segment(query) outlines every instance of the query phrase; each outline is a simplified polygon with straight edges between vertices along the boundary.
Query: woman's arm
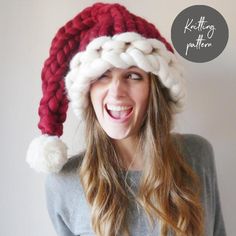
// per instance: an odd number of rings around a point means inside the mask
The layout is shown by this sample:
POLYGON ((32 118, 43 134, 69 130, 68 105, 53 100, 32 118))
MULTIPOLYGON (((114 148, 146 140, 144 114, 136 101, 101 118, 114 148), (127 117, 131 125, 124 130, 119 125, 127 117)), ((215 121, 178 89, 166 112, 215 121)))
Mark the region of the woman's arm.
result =
POLYGON ((63 200, 58 187, 58 183, 54 174, 49 174, 46 178, 45 184, 46 196, 47 209, 51 220, 56 232, 58 236, 75 236, 70 230, 66 224, 60 213, 63 207, 63 200))
POLYGON ((182 137, 182 146, 180 145, 186 160, 190 165, 199 177, 202 183, 202 199, 205 210, 205 220, 206 236, 226 236, 225 226, 221 207, 220 196, 218 186, 214 152, 212 144, 205 138, 199 135, 195 134, 183 134, 182 137))
POLYGON ((213 189, 214 193, 212 194, 214 198, 213 200, 215 209, 214 214, 214 236, 226 236, 226 233, 224 221, 222 211, 220 199, 220 196, 218 186, 217 175, 215 162, 215 158, 214 151, 212 145, 208 145, 210 146, 210 151, 212 159, 212 174, 213 182, 212 180, 213 185, 213 189))

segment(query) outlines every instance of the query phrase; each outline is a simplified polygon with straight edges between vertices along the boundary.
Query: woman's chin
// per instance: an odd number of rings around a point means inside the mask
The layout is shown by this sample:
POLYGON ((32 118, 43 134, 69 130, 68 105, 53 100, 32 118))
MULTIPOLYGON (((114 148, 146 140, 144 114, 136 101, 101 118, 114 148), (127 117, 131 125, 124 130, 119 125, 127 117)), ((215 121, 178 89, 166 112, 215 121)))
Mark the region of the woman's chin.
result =
POLYGON ((106 133, 111 139, 120 140, 128 138, 130 135, 129 133, 119 132, 115 131, 111 132, 113 131, 107 131, 105 130, 106 133))
POLYGON ((128 137, 125 135, 109 135, 108 133, 108 135, 111 139, 118 140, 122 140, 128 137))

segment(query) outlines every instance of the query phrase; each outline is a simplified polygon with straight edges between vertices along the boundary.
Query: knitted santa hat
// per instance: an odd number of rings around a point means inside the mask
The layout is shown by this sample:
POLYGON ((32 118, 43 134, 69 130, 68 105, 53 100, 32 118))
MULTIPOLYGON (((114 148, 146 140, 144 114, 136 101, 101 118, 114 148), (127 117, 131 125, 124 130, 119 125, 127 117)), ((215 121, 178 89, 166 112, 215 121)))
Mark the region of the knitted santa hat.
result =
POLYGON ((74 113, 78 118, 83 119, 83 110, 88 104, 88 94, 91 81, 99 77, 107 70, 112 67, 125 68, 136 66, 147 72, 151 72, 157 75, 162 85, 169 89, 171 107, 174 113, 180 112, 184 106, 185 88, 182 73, 182 68, 179 64, 174 54, 172 47, 161 35, 154 25, 148 22, 144 19, 131 13, 124 7, 118 4, 111 4, 97 3, 85 9, 62 27, 58 31, 52 42, 49 56, 45 62, 42 72, 42 86, 43 96, 40 102, 39 111, 40 120, 38 126, 42 133, 40 137, 35 138, 31 143, 28 149, 26 159, 29 165, 37 171, 48 172, 59 172, 67 160, 67 147, 59 137, 63 134, 63 122, 65 121, 69 100, 74 113))

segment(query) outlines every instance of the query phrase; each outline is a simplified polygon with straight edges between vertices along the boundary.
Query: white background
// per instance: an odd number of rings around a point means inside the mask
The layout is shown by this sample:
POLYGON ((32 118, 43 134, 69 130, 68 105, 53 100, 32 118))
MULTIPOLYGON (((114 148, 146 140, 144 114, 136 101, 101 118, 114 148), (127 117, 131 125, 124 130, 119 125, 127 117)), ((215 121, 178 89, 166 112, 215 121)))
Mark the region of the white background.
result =
MULTIPOLYGON (((1 111, 0 134, 1 152, 0 179, 1 188, 0 201, 0 236, 7 236, 52 236, 56 235, 49 218, 46 207, 44 187, 45 174, 39 174, 30 169, 25 162, 25 155, 28 145, 32 138, 41 134, 37 128, 38 118, 37 112, 39 101, 41 97, 41 82, 40 77, 43 61, 47 58, 51 41, 58 29, 84 8, 95 1, 83 0, 14 0, 8 1, 0 0, 0 69, 1 73, 0 82, 0 105, 1 111)), ((155 24, 163 35, 170 41, 170 32, 172 23, 177 14, 188 6, 199 4, 206 4, 218 10, 224 16, 229 27, 229 40, 226 48, 220 56, 210 62, 201 64, 189 62, 183 59, 182 61, 187 70, 187 79, 188 99, 185 112, 177 116, 176 125, 176 131, 183 133, 195 133, 203 136, 211 142, 214 148, 222 206, 227 230, 229 236, 235 235, 236 229, 235 223, 236 197, 236 190, 235 186, 236 174, 235 170, 236 162, 236 108, 235 104, 236 98, 235 58, 236 54, 236 32, 234 22, 236 22, 235 12, 236 4, 233 0, 201 1, 192 1, 186 0, 170 1, 146 0, 116 1, 125 4, 129 10, 147 19, 155 24)), ((65 125, 63 140, 70 144, 70 153, 74 153, 82 148, 83 139, 77 121, 70 110, 65 125)))

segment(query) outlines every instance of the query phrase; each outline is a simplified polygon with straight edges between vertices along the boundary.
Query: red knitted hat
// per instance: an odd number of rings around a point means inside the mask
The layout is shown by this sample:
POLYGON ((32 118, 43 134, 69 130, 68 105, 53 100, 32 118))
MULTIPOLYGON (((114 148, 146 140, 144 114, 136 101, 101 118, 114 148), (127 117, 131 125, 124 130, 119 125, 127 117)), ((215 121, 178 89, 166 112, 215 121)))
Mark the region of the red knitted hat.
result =
POLYGON ((129 12, 125 7, 118 4, 111 4, 97 3, 85 9, 62 27, 58 31, 52 42, 49 56, 45 62, 42 71, 42 84, 43 96, 40 102, 39 111, 40 120, 38 126, 42 133, 40 137, 35 138, 31 143, 28 150, 26 159, 30 166, 38 171, 47 172, 58 172, 67 161, 67 147, 59 138, 63 133, 63 123, 65 120, 69 101, 73 110, 79 119, 83 119, 83 110, 88 104, 88 94, 91 81, 97 78, 110 68, 114 67, 123 68, 127 68, 131 66, 136 66, 147 72, 151 72, 157 75, 162 85, 169 89, 171 100, 171 106, 174 113, 180 112, 184 106, 185 88, 184 81, 182 75, 182 68, 179 64, 174 54, 172 47, 161 35, 154 25, 148 22, 144 19, 129 12))

